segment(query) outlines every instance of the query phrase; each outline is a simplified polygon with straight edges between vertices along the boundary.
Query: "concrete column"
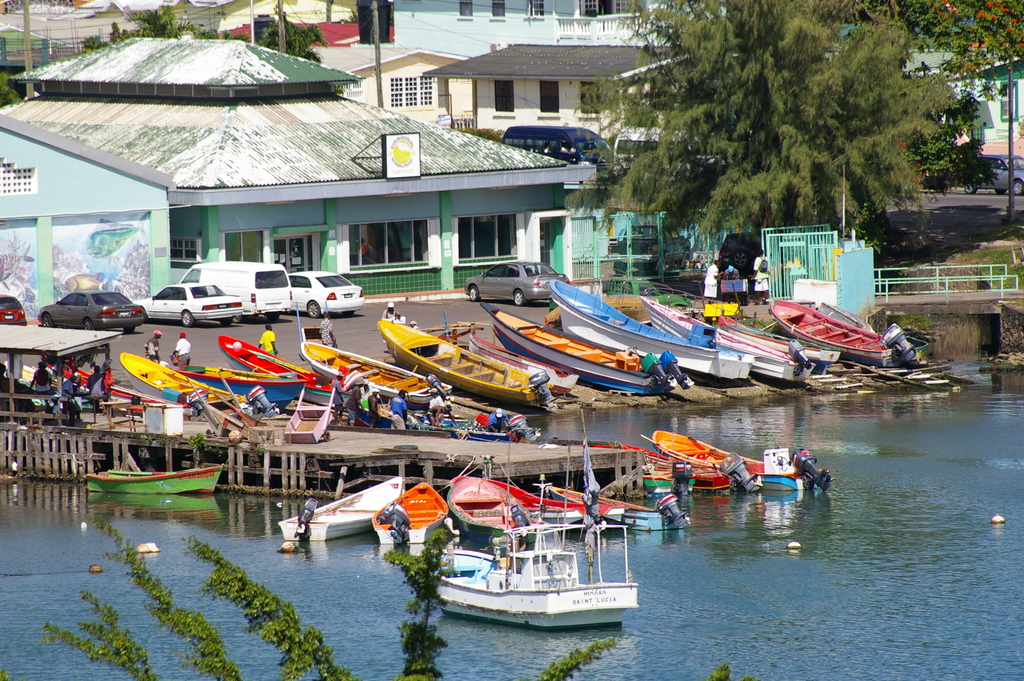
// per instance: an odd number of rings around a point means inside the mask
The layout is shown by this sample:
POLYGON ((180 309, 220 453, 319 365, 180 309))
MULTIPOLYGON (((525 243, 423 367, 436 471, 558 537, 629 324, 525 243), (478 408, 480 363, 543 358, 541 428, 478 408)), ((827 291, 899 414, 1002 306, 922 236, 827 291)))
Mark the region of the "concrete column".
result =
MULTIPOLYGON (((565 233, 566 228, 571 230, 571 220, 560 218, 553 218, 551 222, 550 235, 550 252, 551 266, 558 272, 566 274, 571 278, 572 274, 571 251, 566 254, 567 246, 571 249, 571 234, 567 237, 565 233)), ((552 185, 553 197, 553 208, 565 208, 565 191, 562 183, 552 185)))
POLYGON ((441 289, 450 290, 455 288, 454 283, 453 223, 451 203, 451 192, 443 191, 438 193, 439 199, 440 231, 441 243, 441 289))
POLYGON ((321 269, 327 271, 338 272, 338 246, 341 236, 338 232, 336 199, 326 199, 323 201, 324 207, 324 222, 328 227, 327 231, 321 233, 321 269))
POLYGON ((37 251, 37 257, 36 268, 38 280, 38 303, 39 307, 51 304, 55 301, 54 292, 53 259, 52 221, 50 216, 42 216, 36 219, 37 251))
POLYGON ((204 253, 203 257, 204 261, 209 262, 218 261, 220 257, 219 206, 200 206, 200 221, 204 253))
POLYGON ((169 209, 157 209, 150 212, 150 235, 151 293, 155 293, 172 282, 170 272, 170 254, 169 209))

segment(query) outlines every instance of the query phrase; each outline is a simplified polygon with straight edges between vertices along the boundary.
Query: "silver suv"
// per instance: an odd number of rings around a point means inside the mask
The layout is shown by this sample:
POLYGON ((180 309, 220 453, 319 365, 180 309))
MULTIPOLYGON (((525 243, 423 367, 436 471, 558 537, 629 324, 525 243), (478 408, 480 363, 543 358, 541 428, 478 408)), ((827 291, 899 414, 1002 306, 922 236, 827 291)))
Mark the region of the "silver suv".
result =
MULTIPOLYGON (((981 157, 989 161, 994 175, 990 182, 976 185, 966 185, 963 190, 969 194, 974 194, 980 189, 992 189, 998 194, 1005 194, 1009 187, 1009 174, 1008 155, 985 155, 981 157)), ((1013 191, 1016 196, 1024 195, 1024 157, 1014 156, 1014 174, 1013 191)))

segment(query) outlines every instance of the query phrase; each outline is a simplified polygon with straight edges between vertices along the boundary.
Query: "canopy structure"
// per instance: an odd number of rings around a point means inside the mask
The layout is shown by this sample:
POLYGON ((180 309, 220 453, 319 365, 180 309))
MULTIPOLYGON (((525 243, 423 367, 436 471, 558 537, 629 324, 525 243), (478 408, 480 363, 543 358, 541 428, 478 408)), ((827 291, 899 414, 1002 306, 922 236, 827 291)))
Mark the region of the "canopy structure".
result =
POLYGON ((6 326, 0 332, 0 355, 31 355, 63 357, 73 355, 101 352, 109 356, 111 342, 122 336, 122 331, 93 331, 60 329, 35 326, 6 326))

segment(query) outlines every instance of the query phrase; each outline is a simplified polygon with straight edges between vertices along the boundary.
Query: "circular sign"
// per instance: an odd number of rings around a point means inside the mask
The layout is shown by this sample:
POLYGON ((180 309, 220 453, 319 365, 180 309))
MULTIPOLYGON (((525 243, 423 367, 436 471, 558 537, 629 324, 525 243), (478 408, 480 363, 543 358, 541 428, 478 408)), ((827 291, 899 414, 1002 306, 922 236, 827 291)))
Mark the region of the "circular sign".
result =
POLYGON ((401 167, 408 166, 414 160, 414 147, 412 141, 407 137, 402 136, 394 139, 391 143, 390 153, 392 161, 397 165, 401 167))

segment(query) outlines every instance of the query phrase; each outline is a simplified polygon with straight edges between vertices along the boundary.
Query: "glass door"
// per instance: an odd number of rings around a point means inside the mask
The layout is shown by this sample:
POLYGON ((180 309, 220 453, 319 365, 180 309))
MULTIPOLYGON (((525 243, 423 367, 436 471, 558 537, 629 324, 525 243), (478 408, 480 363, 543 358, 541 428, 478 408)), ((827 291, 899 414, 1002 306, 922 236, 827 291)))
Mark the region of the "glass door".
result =
POLYGON ((550 243, 551 235, 551 219, 540 219, 539 232, 540 260, 543 264, 551 265, 550 251, 551 247, 550 243))
POLYGON ((313 235, 297 235, 293 236, 275 238, 274 245, 274 263, 283 265, 289 272, 309 271, 316 268, 314 253, 313 235))

